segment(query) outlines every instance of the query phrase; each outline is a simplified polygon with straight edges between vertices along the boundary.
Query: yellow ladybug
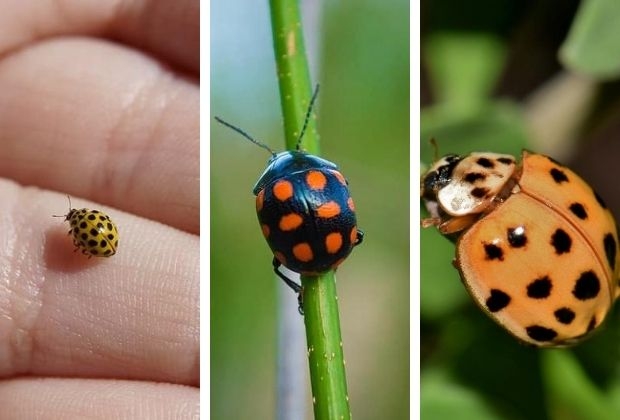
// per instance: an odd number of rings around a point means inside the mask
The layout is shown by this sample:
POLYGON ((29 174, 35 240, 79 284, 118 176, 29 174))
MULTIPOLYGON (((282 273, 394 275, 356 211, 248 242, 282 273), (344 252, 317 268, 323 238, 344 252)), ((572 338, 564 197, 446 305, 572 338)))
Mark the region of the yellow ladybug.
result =
POLYGON ((69 235, 72 235, 76 250, 81 249, 84 255, 99 257, 109 257, 115 254, 118 248, 119 238, 118 230, 115 224, 109 216, 98 210, 82 209, 72 209, 69 198, 69 213, 63 216, 53 216, 56 217, 65 217, 65 221, 68 221, 70 225, 69 235))

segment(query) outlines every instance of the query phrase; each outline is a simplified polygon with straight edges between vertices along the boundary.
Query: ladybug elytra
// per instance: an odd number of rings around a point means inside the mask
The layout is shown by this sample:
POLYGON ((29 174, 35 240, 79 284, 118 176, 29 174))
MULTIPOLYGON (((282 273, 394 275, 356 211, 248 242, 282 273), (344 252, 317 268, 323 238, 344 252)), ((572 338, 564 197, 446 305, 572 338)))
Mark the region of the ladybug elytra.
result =
POLYGON ((271 153, 267 167, 253 188, 253 192, 256 197, 256 211, 263 234, 274 255, 273 266, 275 273, 292 289, 298 294, 299 310, 302 315, 302 287, 282 273, 279 269, 282 264, 292 271, 305 275, 318 275, 333 269, 343 262, 355 246, 362 242, 363 232, 357 228, 355 209, 353 201, 350 195, 347 182, 334 163, 301 150, 300 146, 318 90, 318 84, 309 105, 301 132, 294 151, 284 151, 277 154, 264 144, 257 141, 240 129, 215 116, 217 121, 242 135, 247 139, 271 153))

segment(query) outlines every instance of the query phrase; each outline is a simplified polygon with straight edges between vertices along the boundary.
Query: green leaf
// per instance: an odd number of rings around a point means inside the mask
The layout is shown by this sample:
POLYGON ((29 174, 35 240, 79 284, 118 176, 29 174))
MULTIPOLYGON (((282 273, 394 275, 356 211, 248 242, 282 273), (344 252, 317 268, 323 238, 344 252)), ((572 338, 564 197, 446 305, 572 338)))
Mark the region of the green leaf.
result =
POLYGON ((591 419, 610 420, 620 418, 620 414, 613 405, 608 402, 602 392, 593 384, 572 353, 566 350, 545 350, 541 354, 543 377, 546 386, 550 417, 556 419, 580 419, 587 420, 591 419))
POLYGON ((431 35, 426 41, 423 49, 425 62, 429 70, 429 76, 436 99, 448 105, 452 110, 465 111, 476 107, 488 97, 495 84, 504 63, 505 49, 503 45, 496 37, 486 34, 455 32, 443 32, 431 35))
POLYGON ((435 138, 439 148, 439 154, 456 153, 463 154, 475 151, 490 151, 498 153, 509 153, 518 156, 520 152, 527 145, 527 136, 525 124, 520 108, 514 103, 507 101, 496 101, 479 107, 476 111, 466 115, 459 115, 452 112, 448 107, 437 105, 423 109, 421 113, 421 154, 422 160, 428 163, 434 161, 434 152, 431 147, 429 140, 435 138))
POLYGON ((435 228, 421 229, 420 263, 421 267, 420 302, 422 318, 430 319, 437 319, 447 315, 469 300, 469 297, 459 278, 458 272, 451 263, 454 256, 455 248, 453 244, 439 234, 435 228))
POLYGON ((620 0, 583 0, 567 38, 560 50, 559 57, 563 64, 571 70, 603 80, 616 79, 620 74, 620 19, 620 0))
POLYGON ((421 390, 420 395, 420 408, 421 406, 420 418, 427 420, 443 420, 447 419, 474 420, 500 419, 501 417, 495 413, 486 401, 478 394, 453 382, 441 372, 432 372, 428 371, 421 376, 420 386, 421 390))

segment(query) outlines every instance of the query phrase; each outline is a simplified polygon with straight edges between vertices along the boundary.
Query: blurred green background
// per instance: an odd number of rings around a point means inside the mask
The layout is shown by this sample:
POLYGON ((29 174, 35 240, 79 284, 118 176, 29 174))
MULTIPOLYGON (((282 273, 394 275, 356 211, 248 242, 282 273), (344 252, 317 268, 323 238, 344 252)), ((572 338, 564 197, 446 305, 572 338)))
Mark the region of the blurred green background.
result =
MULTIPOLYGON (((616 0, 561 1, 478 0, 467 2, 452 0, 422 1, 421 71, 421 171, 433 161, 435 155, 428 141, 433 137, 438 141, 440 154, 491 151, 518 154, 523 147, 554 157, 571 167, 592 185, 606 201, 616 215, 620 215, 620 42, 620 2, 616 0)), ((432 228, 421 231, 421 419, 620 419, 620 311, 616 308, 609 317, 605 328, 590 340, 570 349, 538 350, 520 345, 479 310, 468 295, 451 263, 455 247, 432 228)))
MULTIPOLYGON (((364 241, 338 270, 337 281, 350 401, 354 419, 404 419, 409 417, 409 3, 405 0, 384 1, 358 0, 354 2, 302 2, 306 49, 311 63, 311 81, 322 84, 316 111, 323 157, 338 164, 348 180, 356 206, 359 226, 367 233, 364 241)), ((211 120, 211 419, 266 419, 275 417, 277 282, 271 268, 271 256, 256 220, 252 187, 265 167, 269 154, 211 120)), ((211 3, 211 113, 235 124, 279 152, 284 147, 282 122, 267 2, 231 0, 211 3)))

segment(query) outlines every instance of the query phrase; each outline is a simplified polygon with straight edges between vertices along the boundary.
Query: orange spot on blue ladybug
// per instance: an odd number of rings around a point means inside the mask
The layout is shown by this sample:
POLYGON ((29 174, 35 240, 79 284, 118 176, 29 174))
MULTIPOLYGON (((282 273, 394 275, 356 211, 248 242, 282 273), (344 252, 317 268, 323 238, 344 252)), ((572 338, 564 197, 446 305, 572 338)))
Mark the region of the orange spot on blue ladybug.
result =
POLYGON ((357 230, 356 226, 354 226, 351 231, 350 236, 350 241, 352 245, 356 243, 357 241, 357 230))
POLYGON ((337 253, 341 249, 343 241, 342 235, 338 232, 332 232, 326 236, 325 241, 326 249, 328 253, 333 254, 337 253))
POLYGON ((334 170, 331 170, 331 171, 334 175, 340 182, 341 184, 346 186, 347 184, 346 180, 342 174, 338 171, 334 170))
POLYGON ((279 224, 280 230, 285 231, 289 231, 294 230, 301 226, 303 222, 303 218, 297 214, 293 213, 281 217, 279 224))
POLYGON ((355 211, 355 207, 353 199, 350 196, 347 201, 347 204, 350 210, 354 212, 355 211))
POLYGON ((273 193, 276 198, 281 201, 285 201, 293 196, 293 186, 290 181, 283 180, 279 180, 281 181, 276 182, 273 188, 273 193))
POLYGON ((330 201, 323 204, 317 208, 316 212, 318 216, 322 218, 331 218, 339 215, 341 211, 340 206, 334 201, 330 201))
POLYGON ((320 190, 324 189, 327 182, 327 180, 324 174, 318 171, 309 171, 306 176, 306 181, 309 187, 315 190, 320 190))
POLYGON ((257 194, 256 199, 256 211, 259 212, 262 210, 264 202, 264 189, 257 194))
POLYGON ((297 260, 304 262, 310 262, 314 257, 312 249, 308 243, 299 243, 293 247, 293 254, 297 260))
POLYGON ((268 225, 264 224, 261 225, 262 231, 262 232, 265 238, 268 238, 270 233, 270 229, 268 225))

